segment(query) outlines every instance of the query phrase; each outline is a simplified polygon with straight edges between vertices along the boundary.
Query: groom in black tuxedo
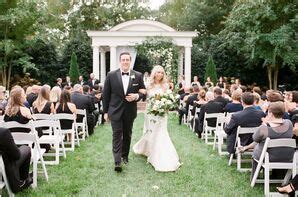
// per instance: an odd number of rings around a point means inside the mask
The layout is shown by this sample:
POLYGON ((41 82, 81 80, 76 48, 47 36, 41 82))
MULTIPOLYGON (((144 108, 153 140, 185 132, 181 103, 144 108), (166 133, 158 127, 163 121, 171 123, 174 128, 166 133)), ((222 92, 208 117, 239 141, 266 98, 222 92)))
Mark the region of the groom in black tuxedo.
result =
POLYGON ((113 152, 115 164, 115 171, 120 172, 122 171, 121 162, 121 157, 126 165, 127 164, 131 140, 131 136, 132 132, 133 122, 137 115, 137 107, 136 102, 142 99, 145 95, 139 92, 140 89, 145 89, 142 74, 136 71, 130 69, 131 60, 131 56, 128 52, 120 53, 120 69, 115 70, 108 73, 104 84, 103 97, 103 107, 104 117, 106 121, 111 120, 111 124, 113 132, 113 152))

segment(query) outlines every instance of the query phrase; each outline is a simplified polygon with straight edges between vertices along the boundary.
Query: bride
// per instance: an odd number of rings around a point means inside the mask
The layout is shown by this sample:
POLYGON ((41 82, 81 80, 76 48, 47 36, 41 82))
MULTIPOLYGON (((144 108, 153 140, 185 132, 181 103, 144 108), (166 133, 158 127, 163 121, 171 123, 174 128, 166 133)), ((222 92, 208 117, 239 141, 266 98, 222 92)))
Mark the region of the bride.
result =
MULTIPOLYGON (((139 141, 133 146, 133 151, 137 154, 139 154, 147 156, 147 161, 154 167, 156 171, 167 172, 171 171, 175 171, 179 168, 180 164, 178 155, 168 133, 167 128, 167 116, 162 117, 149 114, 145 113, 143 135, 139 141)), ((148 98, 153 96, 157 94, 161 94, 166 92, 169 87, 168 87, 164 69, 158 65, 153 68, 150 76, 150 80, 147 89, 146 88, 148 98)))

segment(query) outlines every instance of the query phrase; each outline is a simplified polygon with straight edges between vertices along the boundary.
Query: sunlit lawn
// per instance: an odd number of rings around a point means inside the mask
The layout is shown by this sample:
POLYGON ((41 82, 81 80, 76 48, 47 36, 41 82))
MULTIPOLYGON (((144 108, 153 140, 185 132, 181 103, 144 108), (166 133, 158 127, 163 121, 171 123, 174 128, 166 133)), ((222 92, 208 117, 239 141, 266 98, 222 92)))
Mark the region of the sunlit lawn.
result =
MULTIPOLYGON (((111 147, 111 127, 107 124, 97 127, 95 134, 84 142, 73 153, 67 152, 67 158, 61 162, 58 166, 47 166, 49 177, 49 181, 45 182, 44 178, 40 176, 36 190, 31 188, 17 195, 22 196, 65 196, 69 195, 88 196, 195 196, 263 196, 263 185, 258 185, 254 188, 250 188, 249 177, 249 173, 238 173, 235 166, 227 166, 227 158, 218 156, 211 146, 208 146, 196 138, 194 134, 185 126, 179 126, 176 115, 171 115, 168 125, 170 135, 179 155, 183 165, 177 172, 167 173, 163 173, 155 172, 153 168, 146 162, 146 158, 136 155, 131 152, 129 165, 124 166, 124 172, 120 174, 113 172, 113 161, 111 147)), ((134 124, 132 145, 142 136, 143 118, 143 114, 139 114, 134 124)))

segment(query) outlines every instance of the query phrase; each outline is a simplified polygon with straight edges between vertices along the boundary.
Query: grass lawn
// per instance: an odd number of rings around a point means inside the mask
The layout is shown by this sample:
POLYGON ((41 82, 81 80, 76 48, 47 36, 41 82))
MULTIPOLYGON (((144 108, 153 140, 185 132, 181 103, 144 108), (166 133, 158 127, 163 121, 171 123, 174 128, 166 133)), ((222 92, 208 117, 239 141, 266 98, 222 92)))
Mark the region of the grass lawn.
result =
MULTIPOLYGON (((129 164, 125 166, 122 173, 115 173, 113 169, 113 160, 111 148, 112 134, 111 127, 107 124, 97 127, 95 134, 86 141, 81 143, 81 147, 76 148, 75 152, 67 152, 67 158, 62 160, 60 164, 56 166, 47 166, 50 181, 46 182, 41 175, 38 180, 38 186, 35 190, 31 188, 23 192, 18 194, 18 196, 68 196, 72 195, 79 196, 263 196, 263 185, 258 185, 254 188, 250 188, 249 177, 250 173, 241 173, 236 171, 235 165, 231 167, 227 166, 227 157, 220 157, 212 148, 196 138, 194 134, 185 126, 179 126, 176 115, 171 115, 168 125, 170 135, 179 155, 183 165, 177 172, 165 173, 155 172, 152 166, 146 163, 146 158, 135 154, 131 152, 129 164)), ((134 124, 132 145, 141 137, 143 125, 143 114, 139 114, 134 124)))

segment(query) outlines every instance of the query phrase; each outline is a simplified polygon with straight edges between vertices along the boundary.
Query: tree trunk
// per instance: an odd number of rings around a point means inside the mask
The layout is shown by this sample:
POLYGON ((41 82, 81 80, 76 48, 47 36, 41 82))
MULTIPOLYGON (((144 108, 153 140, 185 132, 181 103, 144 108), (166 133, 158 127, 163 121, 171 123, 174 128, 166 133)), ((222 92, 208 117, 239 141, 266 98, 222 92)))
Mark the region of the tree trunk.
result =
POLYGON ((10 88, 10 84, 11 74, 12 65, 10 64, 8 68, 7 81, 7 89, 9 89, 10 88))
POLYGON ((273 86, 274 90, 277 90, 278 82, 279 67, 279 64, 275 64, 274 67, 274 77, 273 86))
POLYGON ((270 64, 268 65, 267 66, 267 72, 269 87, 269 89, 272 89, 272 68, 270 64))

